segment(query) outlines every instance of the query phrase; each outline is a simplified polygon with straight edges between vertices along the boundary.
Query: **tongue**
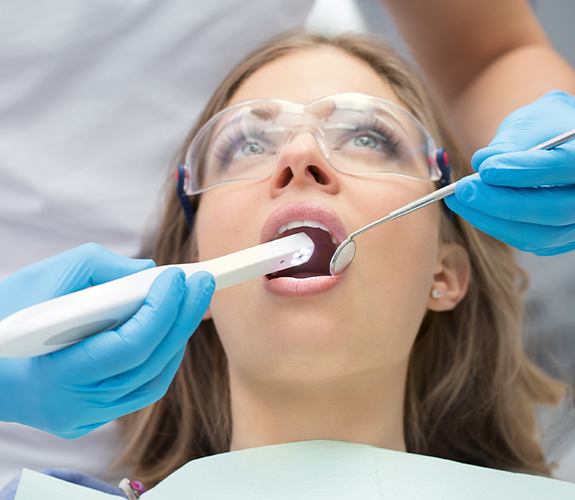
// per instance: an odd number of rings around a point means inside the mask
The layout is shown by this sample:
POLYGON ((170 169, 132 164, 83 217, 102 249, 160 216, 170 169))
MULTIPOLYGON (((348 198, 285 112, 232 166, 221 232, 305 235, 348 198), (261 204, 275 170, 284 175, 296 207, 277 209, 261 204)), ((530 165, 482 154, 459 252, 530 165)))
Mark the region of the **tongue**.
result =
POLYGON ((299 227, 284 232, 281 237, 289 236, 296 233, 304 232, 311 238, 314 243, 315 248, 311 258, 307 263, 281 271, 267 275, 268 279, 272 279, 280 277, 288 277, 301 279, 319 276, 330 276, 330 272, 329 268, 331 259, 337 247, 333 242, 330 233, 318 228, 304 227, 299 227))

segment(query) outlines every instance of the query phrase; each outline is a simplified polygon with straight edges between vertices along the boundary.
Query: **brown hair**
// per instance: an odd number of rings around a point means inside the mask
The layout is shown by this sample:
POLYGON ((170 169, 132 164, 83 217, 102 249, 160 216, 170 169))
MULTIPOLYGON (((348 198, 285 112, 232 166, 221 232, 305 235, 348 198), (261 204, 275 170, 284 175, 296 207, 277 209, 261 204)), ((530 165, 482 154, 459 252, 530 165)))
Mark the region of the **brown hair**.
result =
MULTIPOLYGON (((538 441, 534 404, 557 404, 564 393, 564 386, 546 375, 528 360, 523 350, 520 328, 523 292, 526 287, 526 275, 515 263, 512 249, 474 228, 456 216, 452 222, 442 215, 441 238, 465 247, 473 269, 468 294, 452 312, 427 312, 413 347, 409 363, 404 406, 404 433, 408 451, 494 468, 548 475, 550 470, 538 441)), ((231 416, 226 357, 212 321, 204 321, 191 338, 181 366, 165 397, 156 403, 126 418, 128 439, 124 460, 134 467, 137 477, 151 486, 190 460, 228 451, 231 435, 231 416)), ((452 181, 472 172, 468 162, 461 155, 440 113, 420 79, 394 51, 375 38, 349 34, 331 38, 297 31, 277 37, 247 57, 233 69, 216 91, 182 148, 177 159, 181 164, 187 147, 200 128, 216 113, 224 108, 245 79, 267 63, 289 53, 326 46, 335 47, 367 63, 388 82, 409 111, 423 123, 438 144, 448 151, 452 167, 452 181)), ((157 239, 155 257, 157 264, 187 262, 195 251, 194 235, 189 233, 177 198, 171 185, 164 220, 157 239)), ((191 200, 197 208, 199 196, 191 200)))

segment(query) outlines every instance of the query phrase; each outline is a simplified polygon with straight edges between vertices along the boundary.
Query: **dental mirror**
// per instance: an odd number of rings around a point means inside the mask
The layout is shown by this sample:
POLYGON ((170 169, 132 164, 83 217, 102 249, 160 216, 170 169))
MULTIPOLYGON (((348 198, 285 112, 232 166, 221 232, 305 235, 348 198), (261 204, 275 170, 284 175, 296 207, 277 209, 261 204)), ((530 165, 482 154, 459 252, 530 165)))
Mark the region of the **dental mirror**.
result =
MULTIPOLYGON (((414 201, 378 220, 350 234, 337 248, 330 262, 330 273, 334 276, 340 274, 349 267, 356 253, 356 246, 354 238, 375 227, 386 222, 410 213, 442 199, 454 193, 458 181, 450 184, 414 201)), ((527 151, 548 149, 552 149, 575 138, 575 129, 570 130, 529 149, 527 151)), ((473 175, 478 175, 478 173, 474 173, 473 175)))
POLYGON ((351 263, 354 257, 356 249, 356 245, 354 240, 348 237, 343 243, 339 245, 330 262, 330 273, 334 276, 343 272, 351 263))

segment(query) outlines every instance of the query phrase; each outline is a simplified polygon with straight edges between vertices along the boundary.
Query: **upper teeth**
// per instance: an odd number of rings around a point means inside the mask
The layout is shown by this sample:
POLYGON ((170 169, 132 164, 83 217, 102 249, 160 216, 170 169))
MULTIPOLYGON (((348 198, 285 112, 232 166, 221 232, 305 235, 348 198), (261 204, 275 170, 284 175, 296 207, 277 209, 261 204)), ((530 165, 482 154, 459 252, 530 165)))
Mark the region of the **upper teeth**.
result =
POLYGON ((306 227, 319 228, 327 232, 331 235, 333 243, 337 245, 338 244, 337 240, 326 225, 318 221, 312 220, 293 220, 284 225, 280 227, 275 237, 277 237, 283 233, 287 230, 289 230, 300 227, 306 227))

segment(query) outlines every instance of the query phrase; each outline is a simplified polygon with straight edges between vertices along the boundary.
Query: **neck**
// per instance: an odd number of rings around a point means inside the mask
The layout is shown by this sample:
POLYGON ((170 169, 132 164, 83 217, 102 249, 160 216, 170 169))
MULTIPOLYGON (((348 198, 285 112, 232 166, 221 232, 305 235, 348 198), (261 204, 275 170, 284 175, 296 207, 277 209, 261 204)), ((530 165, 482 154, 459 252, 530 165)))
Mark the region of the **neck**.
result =
POLYGON ((397 374, 365 373, 319 381, 272 381, 243 376, 230 369, 231 402, 233 429, 230 450, 235 450, 284 443, 319 439, 352 442, 401 451, 406 451, 403 430, 403 411, 405 375, 399 381, 397 374))

